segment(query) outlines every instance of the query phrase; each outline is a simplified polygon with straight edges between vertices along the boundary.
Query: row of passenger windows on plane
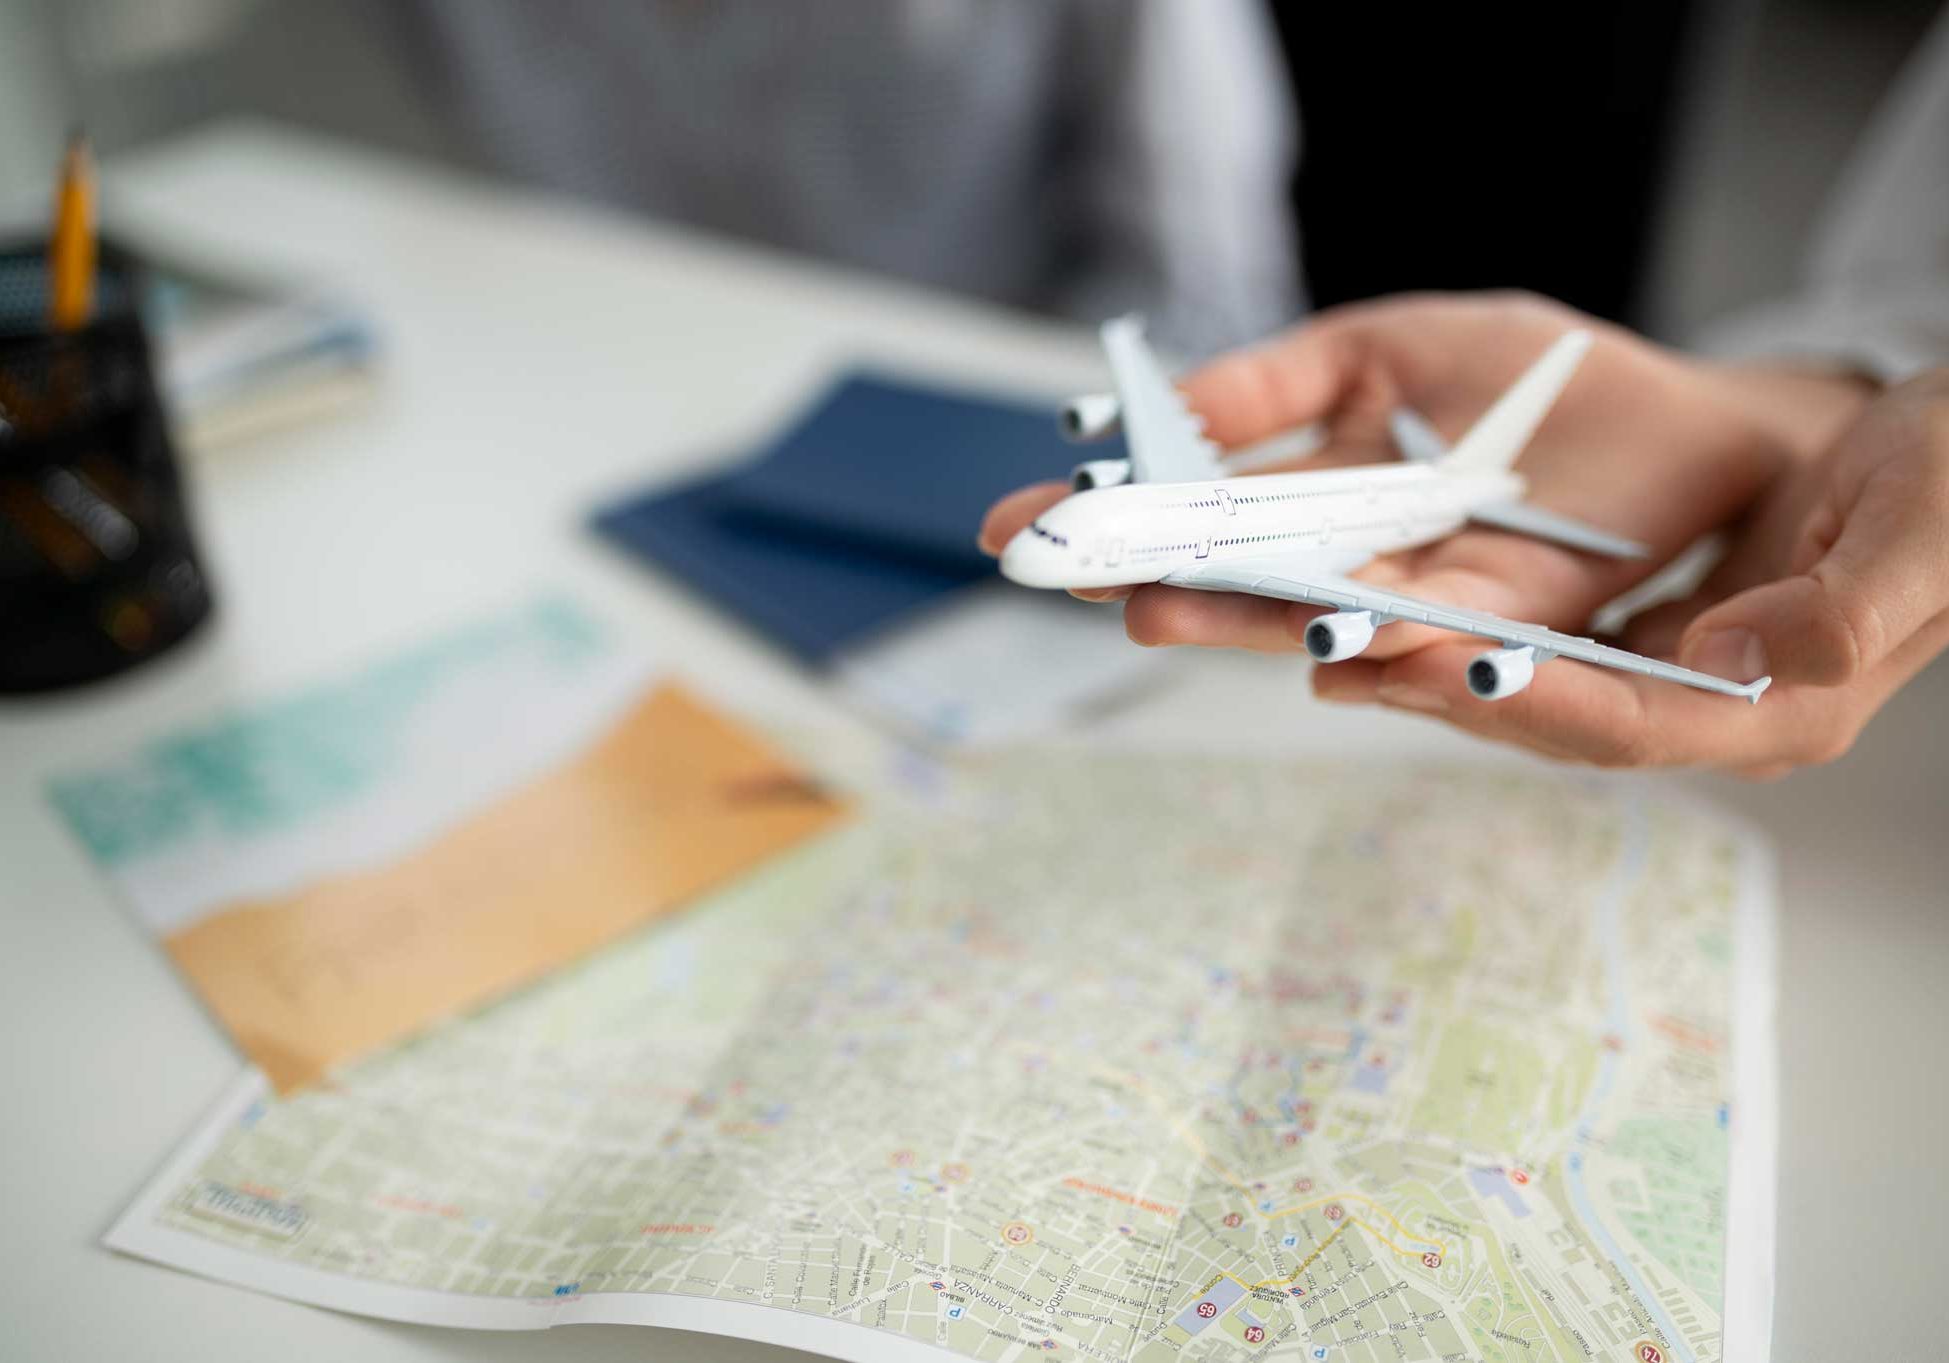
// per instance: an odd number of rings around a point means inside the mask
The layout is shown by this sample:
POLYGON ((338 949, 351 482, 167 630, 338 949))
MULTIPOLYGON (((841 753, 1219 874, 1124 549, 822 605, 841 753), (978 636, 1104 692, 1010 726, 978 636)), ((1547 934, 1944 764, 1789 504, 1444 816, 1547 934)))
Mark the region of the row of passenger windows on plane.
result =
MULTIPOLYGON (((1318 534, 1317 528, 1287 532, 1212 540, 1214 547, 1226 547, 1275 542, 1296 538, 1307 538, 1318 534)), ((1398 527, 1401 523, 1397 516, 1358 523, 1335 523, 1330 529, 1335 536, 1366 531, 1398 527)), ((1197 548, 1195 543, 1141 547, 1131 550, 1132 558, 1150 557, 1165 554, 1185 552, 1197 548)))
POLYGON ((1332 522, 1330 527, 1317 527, 1289 532, 1243 537, 1214 541, 1218 545, 1234 545, 1266 542, 1297 537, 1308 537, 1318 534, 1322 528, 1328 528, 1334 536, 1371 530, 1396 528, 1404 524, 1401 516, 1389 516, 1362 522, 1332 522))
MULTIPOLYGON (((1299 537, 1310 537, 1318 534, 1318 528, 1305 530, 1265 535, 1240 537, 1214 541, 1220 547, 1275 541, 1299 537)), ((1365 527, 1344 527, 1349 529, 1365 527)), ((1335 526, 1336 530, 1343 528, 1335 526)))
MULTIPOLYGON (((1272 494, 1234 495, 1230 498, 1234 505, 1266 504, 1311 498, 1341 496, 1355 498, 1374 495, 1371 489, 1355 488, 1331 488, 1272 494)), ((1172 505, 1170 509, 1213 509, 1221 506, 1221 499, 1202 499, 1172 505)))

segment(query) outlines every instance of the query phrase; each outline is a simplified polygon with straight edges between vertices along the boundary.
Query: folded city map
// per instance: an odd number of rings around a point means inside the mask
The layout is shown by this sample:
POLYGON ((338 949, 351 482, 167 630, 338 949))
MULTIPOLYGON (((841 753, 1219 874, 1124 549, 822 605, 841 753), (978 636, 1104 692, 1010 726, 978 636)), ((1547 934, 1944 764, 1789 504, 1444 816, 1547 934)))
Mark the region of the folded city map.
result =
POLYGON ((909 762, 855 821, 498 1003, 353 1064, 287 1098, 247 1072, 107 1237, 114 1248, 262 1291, 391 1319, 498 1329, 622 1321, 744 1336, 868 1363, 1076 1358, 1099 1363, 1588 1359, 1702 1363, 1766 1357, 1773 1260, 1772 894, 1767 858, 1741 827, 1647 785, 1583 782, 1514 770, 1363 767, 1048 749, 949 770, 909 762))

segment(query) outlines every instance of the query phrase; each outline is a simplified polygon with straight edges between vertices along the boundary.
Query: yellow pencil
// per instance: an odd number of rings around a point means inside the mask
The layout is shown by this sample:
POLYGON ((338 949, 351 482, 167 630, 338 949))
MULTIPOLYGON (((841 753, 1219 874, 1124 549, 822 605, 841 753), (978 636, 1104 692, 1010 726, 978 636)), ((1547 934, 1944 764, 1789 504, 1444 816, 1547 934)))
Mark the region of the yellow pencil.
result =
POLYGON ((51 251, 52 294, 51 321, 55 330, 69 331, 85 325, 93 313, 96 276, 95 186, 92 161, 85 138, 77 133, 69 143, 57 192, 51 251))

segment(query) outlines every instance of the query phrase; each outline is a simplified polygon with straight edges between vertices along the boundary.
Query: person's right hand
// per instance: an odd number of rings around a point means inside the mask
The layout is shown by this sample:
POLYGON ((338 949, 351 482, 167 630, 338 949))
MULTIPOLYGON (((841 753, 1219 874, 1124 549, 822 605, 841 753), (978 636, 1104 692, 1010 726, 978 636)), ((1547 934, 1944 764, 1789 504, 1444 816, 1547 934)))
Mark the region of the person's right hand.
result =
MULTIPOLYGON (((1399 404, 1416 409, 1452 441, 1553 341, 1571 327, 1591 327, 1596 342, 1517 465, 1536 503, 1641 541, 1653 550, 1645 562, 1600 558, 1522 536, 1471 527, 1435 543, 1375 561, 1357 575, 1419 596, 1562 629, 1580 629, 1595 611, 1708 531, 1731 521, 1793 460, 1812 457, 1865 402, 1865 390, 1848 380, 1724 369, 1675 354, 1557 304, 1526 295, 1407 296, 1333 309, 1266 343, 1221 357, 1180 384, 1214 441, 1234 449, 1315 420, 1328 426, 1328 443, 1303 468, 1394 459, 1387 416, 1399 404)), ((1132 638, 1146 645, 1189 644, 1294 652, 1316 610, 1259 597, 1146 585, 1076 593, 1099 601, 1126 598, 1126 626, 1132 638)), ((980 541, 992 553, 1068 490, 1054 483, 1019 490, 990 509, 980 541)), ((1382 661, 1412 651, 1435 637, 1429 627, 1397 623, 1379 632, 1363 658, 1382 661)))

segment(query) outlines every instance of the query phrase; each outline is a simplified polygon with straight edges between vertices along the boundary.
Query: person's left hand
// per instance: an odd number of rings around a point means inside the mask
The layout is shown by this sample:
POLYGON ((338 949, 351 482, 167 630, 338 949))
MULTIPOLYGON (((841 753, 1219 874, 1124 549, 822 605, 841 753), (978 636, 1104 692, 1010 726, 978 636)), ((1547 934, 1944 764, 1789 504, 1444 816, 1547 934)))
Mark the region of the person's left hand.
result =
POLYGON ((1531 687, 1505 700, 1481 702, 1467 693, 1462 670, 1482 641, 1449 635, 1385 662, 1357 659, 1317 668, 1314 688, 1324 700, 1379 703, 1439 716, 1461 728, 1557 757, 1611 766, 1712 765, 1764 778, 1842 756, 1882 704, 1949 644, 1949 368, 1913 379, 1875 399, 1820 459, 1786 468, 1740 529, 1728 556, 1692 598, 1655 609, 1631 621, 1621 642, 1625 648, 1740 681, 1771 673, 1775 682, 1756 706, 1639 676, 1562 662, 1540 668, 1531 687))

